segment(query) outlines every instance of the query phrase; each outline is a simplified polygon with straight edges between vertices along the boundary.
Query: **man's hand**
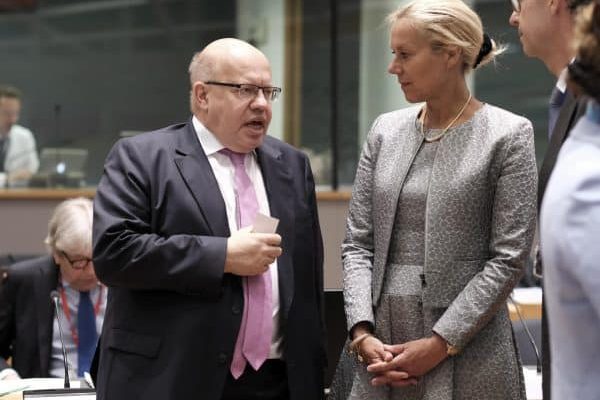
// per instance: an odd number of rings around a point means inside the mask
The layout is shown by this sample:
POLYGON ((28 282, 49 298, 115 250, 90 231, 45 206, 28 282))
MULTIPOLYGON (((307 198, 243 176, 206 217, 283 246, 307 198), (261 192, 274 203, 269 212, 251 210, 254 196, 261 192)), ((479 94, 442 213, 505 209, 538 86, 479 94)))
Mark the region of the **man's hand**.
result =
POLYGON ((251 276, 261 274, 268 270, 269 265, 273 263, 282 253, 280 245, 281 241, 281 236, 277 234, 264 234, 251 232, 252 228, 251 226, 242 229, 232 234, 227 241, 227 252, 224 272, 242 276, 251 276))
POLYGON ((369 365, 367 370, 378 375, 371 382, 375 386, 388 384, 392 386, 406 386, 406 380, 403 374, 406 373, 412 377, 419 377, 424 375, 435 367, 447 357, 446 343, 445 340, 435 333, 432 337, 420 339, 396 345, 384 345, 384 349, 394 354, 394 358, 389 362, 380 362, 369 365))

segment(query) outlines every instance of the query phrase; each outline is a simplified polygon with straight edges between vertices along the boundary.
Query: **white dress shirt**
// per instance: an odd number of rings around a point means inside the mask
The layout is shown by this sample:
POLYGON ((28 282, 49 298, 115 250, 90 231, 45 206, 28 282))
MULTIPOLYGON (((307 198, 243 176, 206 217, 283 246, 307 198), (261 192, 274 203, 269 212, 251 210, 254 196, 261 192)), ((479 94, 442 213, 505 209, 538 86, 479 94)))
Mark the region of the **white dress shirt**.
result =
MULTIPOLYGON (((67 356, 67 361, 70 378, 76 379, 78 370, 78 351, 73 336, 72 330, 77 328, 77 324, 79 300, 79 291, 71 287, 68 283, 63 281, 62 284, 67 302, 70 317, 70 321, 65 315, 61 297, 59 300, 59 308, 61 325, 67 356)), ((60 335, 57 318, 54 318, 53 323, 51 356, 49 370, 49 375, 55 377, 64 377, 64 366, 63 361, 62 348, 59 335, 60 335)), ((98 311, 96 315, 96 331, 99 337, 101 331, 105 313, 107 296, 108 289, 99 284, 90 291, 90 299, 94 305, 98 304, 98 311)))
POLYGON ((39 165, 39 161, 36 146, 36 142, 32 133, 29 129, 15 124, 11 128, 7 136, 9 141, 7 146, 4 166, 4 170, 9 174, 14 171, 23 170, 29 171, 31 173, 37 172, 39 165))
POLYGON ((556 164, 546 190, 541 210, 541 249, 544 262, 544 285, 549 320, 553 398, 564 400, 600 399, 600 198, 600 107, 596 103, 591 103, 586 114, 576 125, 560 151, 556 164))
MULTIPOLYGON (((194 116, 192 120, 194 128, 215 176, 225 204, 229 228, 232 233, 238 230, 236 218, 236 208, 234 174, 234 167, 227 155, 218 152, 226 147, 194 116)), ((281 346, 282 342, 282 337, 279 327, 279 312, 280 306, 277 263, 277 259, 269 268, 272 284, 272 294, 273 310, 272 314, 273 324, 273 333, 269 358, 282 358, 281 346)), ((259 206, 259 211, 263 214, 270 216, 270 209, 267 195, 261 171, 257 161, 255 152, 246 154, 245 163, 246 171, 254 186, 259 206)))

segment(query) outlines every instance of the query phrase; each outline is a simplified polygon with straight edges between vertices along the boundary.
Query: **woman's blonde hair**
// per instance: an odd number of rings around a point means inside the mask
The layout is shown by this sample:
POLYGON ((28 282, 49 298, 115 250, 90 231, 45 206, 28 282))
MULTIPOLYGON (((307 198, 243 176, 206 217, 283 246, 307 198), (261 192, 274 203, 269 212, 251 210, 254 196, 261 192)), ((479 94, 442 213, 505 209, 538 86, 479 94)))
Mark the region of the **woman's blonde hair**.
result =
POLYGON ((52 252, 59 251, 63 251, 69 253, 77 252, 86 253, 91 252, 92 242, 92 227, 93 213, 92 200, 85 198, 75 198, 64 201, 58 205, 52 215, 48 225, 48 234, 44 242, 52 252))
POLYGON ((425 34, 433 47, 441 47, 456 46, 462 50, 465 72, 489 63, 506 49, 502 46, 498 46, 495 41, 488 37, 484 38, 484 32, 480 17, 468 6, 462 0, 415 0, 406 5, 402 6, 387 16, 386 20, 390 28, 400 19, 405 19, 417 29, 425 34))

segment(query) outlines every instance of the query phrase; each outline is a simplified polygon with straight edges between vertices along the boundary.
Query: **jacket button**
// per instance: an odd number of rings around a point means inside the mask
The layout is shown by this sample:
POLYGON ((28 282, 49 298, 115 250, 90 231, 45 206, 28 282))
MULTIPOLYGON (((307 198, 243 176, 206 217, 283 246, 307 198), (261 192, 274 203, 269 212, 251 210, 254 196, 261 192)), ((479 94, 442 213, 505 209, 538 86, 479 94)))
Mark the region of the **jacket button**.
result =
POLYGON ((221 365, 225 364, 227 361, 227 354, 223 353, 220 353, 218 356, 218 363, 221 365))
POLYGON ((238 304, 232 306, 232 310, 231 308, 233 314, 237 315, 241 313, 241 308, 238 304))
POLYGON ((420 275, 422 286, 423 287, 427 286, 426 277, 425 279, 425 274, 421 273, 420 275))

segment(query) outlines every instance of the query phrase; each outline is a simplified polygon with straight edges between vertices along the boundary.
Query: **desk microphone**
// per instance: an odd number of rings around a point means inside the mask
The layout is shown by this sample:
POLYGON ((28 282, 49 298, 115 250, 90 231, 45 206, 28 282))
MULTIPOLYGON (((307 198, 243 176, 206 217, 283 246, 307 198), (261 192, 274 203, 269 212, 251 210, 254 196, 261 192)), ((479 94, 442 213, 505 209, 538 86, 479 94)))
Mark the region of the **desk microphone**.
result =
POLYGON ((63 398, 66 400, 77 398, 83 400, 96 400, 95 388, 70 388, 66 350, 62 334, 61 321, 58 303, 59 299, 59 293, 54 289, 50 294, 50 298, 54 304, 59 327, 59 337, 61 342, 65 372, 64 387, 63 389, 46 389, 24 390, 23 393, 23 400, 28 400, 55 399, 63 398))
POLYGON ((54 304, 55 308, 56 317, 58 322, 59 332, 59 336, 62 348, 63 361, 64 365, 65 374, 64 381, 64 388, 70 388, 69 374, 68 369, 68 364, 65 344, 63 338, 59 308, 59 304, 58 302, 59 296, 58 291, 54 290, 49 294, 54 304))

